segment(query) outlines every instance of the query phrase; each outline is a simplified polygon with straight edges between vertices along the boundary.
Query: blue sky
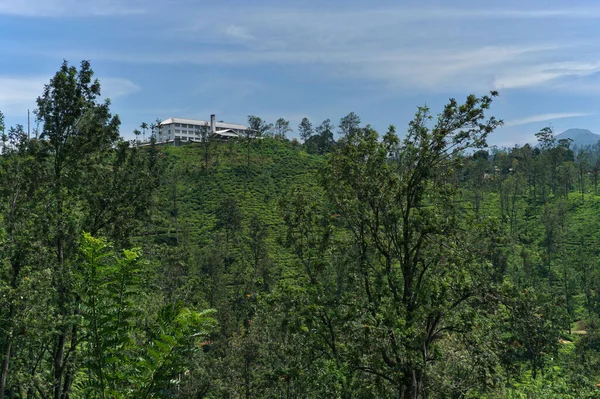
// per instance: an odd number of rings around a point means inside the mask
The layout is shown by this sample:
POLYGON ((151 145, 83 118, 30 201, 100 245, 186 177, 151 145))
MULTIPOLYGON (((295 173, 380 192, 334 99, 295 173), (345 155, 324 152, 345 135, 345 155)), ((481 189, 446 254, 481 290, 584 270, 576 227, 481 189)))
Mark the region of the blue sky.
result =
POLYGON ((593 1, 572 2, 540 0, 516 1, 434 1, 196 0, 0 0, 0 107, 9 125, 27 122, 27 109, 35 109, 35 99, 64 59, 75 65, 88 58, 102 85, 104 95, 112 99, 112 109, 122 120, 121 134, 128 139, 141 122, 172 117, 207 118, 214 112, 219 120, 244 123, 248 114, 255 114, 271 122, 280 117, 290 120, 294 128, 305 115, 316 125, 326 118, 336 122, 351 110, 382 133, 392 123, 402 133, 419 105, 427 104, 436 113, 450 97, 461 99, 469 93, 482 94, 498 89, 500 96, 490 112, 507 123, 490 137, 490 144, 508 146, 532 141, 537 130, 550 125, 557 133, 574 126, 600 133, 600 3, 593 1))

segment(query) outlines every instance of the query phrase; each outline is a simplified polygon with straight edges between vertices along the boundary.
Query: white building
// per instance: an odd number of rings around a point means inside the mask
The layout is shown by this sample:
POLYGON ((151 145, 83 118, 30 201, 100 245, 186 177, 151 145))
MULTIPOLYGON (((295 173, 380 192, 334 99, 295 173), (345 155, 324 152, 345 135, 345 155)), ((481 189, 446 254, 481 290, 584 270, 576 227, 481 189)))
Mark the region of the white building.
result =
POLYGON ((204 132, 210 133, 214 137, 222 139, 231 139, 245 136, 248 129, 245 125, 215 121, 215 116, 213 113, 209 121, 170 117, 160 123, 160 127, 155 127, 152 132, 157 142, 185 141, 202 141, 204 132))

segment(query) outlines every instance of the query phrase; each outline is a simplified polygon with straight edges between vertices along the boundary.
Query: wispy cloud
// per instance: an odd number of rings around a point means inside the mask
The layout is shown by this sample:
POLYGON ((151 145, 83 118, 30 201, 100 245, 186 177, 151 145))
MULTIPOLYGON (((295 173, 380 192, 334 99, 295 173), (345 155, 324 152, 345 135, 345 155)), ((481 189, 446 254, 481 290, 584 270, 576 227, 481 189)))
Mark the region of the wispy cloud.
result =
POLYGON ((516 126, 540 122, 544 122, 558 119, 571 118, 581 117, 593 115, 593 113, 571 112, 573 113, 552 113, 533 115, 527 117, 511 120, 505 122, 504 126, 516 126))
POLYGON ((100 78, 101 87, 103 97, 114 99, 135 93, 141 90, 140 87, 130 80, 121 78, 100 78))
POLYGON ((244 42, 254 40, 256 40, 256 37, 249 33, 247 29, 241 26, 237 25, 228 25, 224 30, 225 34, 235 40, 238 40, 244 42))
POLYGON ((7 15, 29 17, 60 17, 105 16, 140 14, 147 12, 139 0, 117 1, 119 0, 88 0, 84 1, 74 0, 0 0, 0 15, 7 15))
MULTIPOLYGON (((585 86, 587 77, 600 73, 600 44, 581 35, 574 40, 568 36, 586 22, 593 29, 600 18, 600 7, 593 6, 566 8, 525 8, 509 5, 504 8, 429 7, 413 8, 402 6, 382 8, 351 5, 342 9, 314 3, 299 7, 261 3, 228 7, 210 4, 200 9, 189 0, 181 0, 183 5, 169 14, 177 23, 173 25, 156 24, 156 34, 164 34, 173 45, 162 46, 160 52, 133 48, 116 52, 112 48, 49 49, 47 53, 59 53, 70 59, 83 58, 129 63, 219 65, 242 68, 249 65, 281 65, 306 68, 327 79, 366 80, 379 83, 382 89, 398 92, 413 90, 430 92, 471 91, 527 89, 565 91, 576 91, 585 86), (564 79, 581 78, 571 84, 564 84, 564 79), (206 21, 225 21, 216 26, 206 21)), ((95 14, 100 12, 115 13, 144 9, 139 0, 93 0, 83 3, 76 0, 32 0, 35 6, 31 7, 20 0, 0 0, 0 13, 5 12, 61 15, 69 11, 95 14)), ((148 11, 156 14, 165 3, 160 0, 162 5, 148 11)))
POLYGON ((440 8, 428 11, 424 10, 420 10, 416 15, 423 18, 435 18, 472 19, 476 18, 481 19, 548 19, 561 18, 584 19, 595 19, 600 18, 600 8, 591 6, 589 7, 579 7, 551 9, 521 9, 515 8, 511 9, 499 8, 473 9, 447 8, 440 8))
POLYGON ((35 109, 35 101, 38 96, 42 94, 43 86, 47 83, 47 79, 38 77, 29 78, 17 77, 4 77, 0 76, 0 86, 3 90, 0 90, 0 109, 6 116, 21 116, 27 114, 27 109, 35 109))
POLYGON ((550 64, 527 65, 523 65, 519 71, 514 70, 505 72, 497 78, 493 84, 499 89, 523 88, 542 85, 548 83, 558 81, 563 78, 592 76, 600 71, 600 61, 584 61, 582 62, 562 62, 550 64))

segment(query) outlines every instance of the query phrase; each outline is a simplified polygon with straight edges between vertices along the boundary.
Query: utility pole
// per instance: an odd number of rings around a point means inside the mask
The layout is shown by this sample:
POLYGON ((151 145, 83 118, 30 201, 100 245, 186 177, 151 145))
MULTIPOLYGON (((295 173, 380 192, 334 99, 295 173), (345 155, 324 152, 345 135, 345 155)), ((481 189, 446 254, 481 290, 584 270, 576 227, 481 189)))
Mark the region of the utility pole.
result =
POLYGON ((28 120, 27 125, 28 123, 27 137, 29 141, 30 138, 30 111, 28 108, 28 120))

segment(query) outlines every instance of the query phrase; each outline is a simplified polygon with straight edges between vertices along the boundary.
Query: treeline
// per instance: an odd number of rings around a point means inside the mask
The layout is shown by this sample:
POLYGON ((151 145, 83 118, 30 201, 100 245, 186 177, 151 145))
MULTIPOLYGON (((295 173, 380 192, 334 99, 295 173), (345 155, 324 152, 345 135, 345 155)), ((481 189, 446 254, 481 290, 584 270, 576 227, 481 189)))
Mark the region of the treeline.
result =
POLYGON ((173 384, 173 378, 185 371, 196 347, 213 326, 214 319, 207 313, 189 309, 180 302, 168 302, 156 289, 156 272, 141 258, 139 249, 128 249, 137 224, 146 219, 162 170, 160 154, 153 148, 143 152, 121 140, 118 133, 119 118, 110 114, 109 101, 102 103, 95 101, 101 90, 87 61, 78 70, 65 62, 37 100, 37 116, 44 125, 39 139, 28 139, 21 127, 8 129, 0 159, 0 340, 2 365, 0 371, 0 398, 141 397, 162 396, 173 384))
POLYGON ((486 139, 502 122, 486 115, 497 93, 481 97, 469 96, 463 104, 451 99, 437 117, 421 106, 403 136, 392 126, 381 136, 351 112, 335 127, 328 119, 315 128, 304 118, 298 129, 303 144, 285 139, 290 123, 280 118, 273 126, 252 115, 248 125, 266 138, 224 143, 210 141, 179 147, 138 146, 118 138, 118 118, 110 114, 109 104, 95 101, 101 89, 86 61, 78 69, 64 64, 39 97, 37 116, 44 125, 39 139, 28 139, 20 127, 9 129, 0 159, 0 344, 2 364, 0 398, 150 398, 154 397, 261 398, 410 398, 597 397, 600 374, 598 261, 600 240, 597 183, 598 149, 573 150, 569 142, 556 142, 549 128, 538 133, 539 145, 488 150, 486 139))

